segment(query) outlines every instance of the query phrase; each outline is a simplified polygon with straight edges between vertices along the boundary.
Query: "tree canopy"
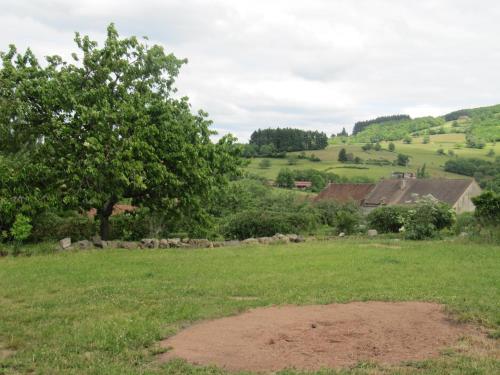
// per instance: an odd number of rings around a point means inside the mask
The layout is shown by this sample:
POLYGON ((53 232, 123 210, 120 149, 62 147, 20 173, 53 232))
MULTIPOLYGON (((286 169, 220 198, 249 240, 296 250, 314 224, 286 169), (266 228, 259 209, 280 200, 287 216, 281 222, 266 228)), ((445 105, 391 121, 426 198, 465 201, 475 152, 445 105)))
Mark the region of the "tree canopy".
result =
POLYGON ((258 147, 260 151, 259 154, 264 154, 268 155, 273 152, 290 152, 297 151, 318 150, 326 148, 328 144, 328 138, 325 133, 316 131, 306 131, 298 129, 288 128, 280 128, 270 129, 258 129, 252 133, 249 144, 258 147))
MULTIPOLYGON (((30 50, 19 54, 14 46, 1 55, 2 65, 0 73, 0 145, 4 154, 25 151, 29 160, 19 167, 18 174, 30 176, 30 188, 50 195, 63 206, 85 210, 95 207, 101 222, 101 236, 107 237, 108 221, 114 204, 127 197, 133 204, 162 209, 174 215, 189 215, 198 220, 203 220, 206 202, 219 184, 224 184, 229 174, 237 173, 239 162, 233 136, 224 136, 216 143, 211 142, 211 122, 203 111, 193 114, 187 97, 176 98, 174 83, 181 67, 186 61, 166 53, 161 46, 148 44, 133 37, 121 39, 112 23, 107 29, 107 37, 102 47, 88 37, 77 33, 75 39, 78 51, 72 55, 74 62, 66 62, 59 56, 47 57, 47 65, 42 67, 30 50)), ((23 192, 15 187, 13 192, 22 198, 23 192)))

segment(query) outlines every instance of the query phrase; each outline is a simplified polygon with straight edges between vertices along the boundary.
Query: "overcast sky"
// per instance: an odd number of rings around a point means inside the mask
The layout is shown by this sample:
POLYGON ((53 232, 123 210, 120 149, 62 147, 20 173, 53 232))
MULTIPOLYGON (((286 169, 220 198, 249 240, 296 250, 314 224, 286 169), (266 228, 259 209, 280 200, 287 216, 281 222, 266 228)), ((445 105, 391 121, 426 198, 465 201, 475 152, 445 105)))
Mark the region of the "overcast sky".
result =
POLYGON ((212 1, 190 0, 44 0, 0 0, 0 50, 5 50, 10 42, 21 48, 29 46, 40 56, 57 53, 67 57, 74 50, 73 35, 76 30, 103 41, 106 25, 114 21, 121 35, 147 36, 181 58, 188 58, 189 62, 182 70, 177 83, 180 93, 189 96, 194 109, 203 109, 209 113, 216 129, 221 133, 232 132, 244 142, 255 128, 287 126, 321 130, 330 133, 340 131, 343 126, 350 130, 354 122, 382 115, 401 113, 413 116, 440 115, 455 109, 500 103, 500 0, 301 0, 216 0, 212 1))

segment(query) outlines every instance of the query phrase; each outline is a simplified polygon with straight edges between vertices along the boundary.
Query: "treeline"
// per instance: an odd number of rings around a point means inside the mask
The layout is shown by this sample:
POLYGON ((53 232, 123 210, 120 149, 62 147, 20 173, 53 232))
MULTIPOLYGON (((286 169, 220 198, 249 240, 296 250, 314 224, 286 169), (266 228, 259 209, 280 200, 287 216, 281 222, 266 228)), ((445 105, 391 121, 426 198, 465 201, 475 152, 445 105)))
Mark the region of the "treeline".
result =
POLYGON ((471 115, 471 110, 465 109, 461 109, 463 110, 459 110, 446 114, 444 117, 446 122, 447 121, 453 121, 457 120, 461 117, 465 116, 470 117, 471 115))
POLYGON ((351 134, 355 135, 363 130, 367 127, 371 125, 394 121, 409 120, 412 118, 408 115, 401 114, 399 115, 382 116, 371 120, 363 121, 356 122, 353 129, 353 133, 351 134))
POLYGON ((328 138, 325 133, 317 131, 306 131, 298 129, 288 128, 278 128, 274 129, 270 128, 268 129, 260 129, 253 132, 250 139, 249 144, 255 146, 260 154, 262 147, 265 147, 265 152, 269 153, 270 149, 277 153, 298 151, 319 150, 326 148, 328 144, 328 138))
POLYGON ((486 160, 474 158, 458 158, 449 160, 446 162, 444 167, 445 171, 475 178, 482 188, 494 191, 500 193, 500 157, 497 157, 494 162, 486 160))

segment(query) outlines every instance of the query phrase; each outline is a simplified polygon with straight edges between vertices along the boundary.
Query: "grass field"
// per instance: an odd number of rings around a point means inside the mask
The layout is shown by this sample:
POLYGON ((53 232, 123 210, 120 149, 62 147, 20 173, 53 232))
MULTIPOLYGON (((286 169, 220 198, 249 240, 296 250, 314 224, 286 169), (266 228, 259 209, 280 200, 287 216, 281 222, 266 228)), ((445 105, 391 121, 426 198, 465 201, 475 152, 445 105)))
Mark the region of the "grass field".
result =
MULTIPOLYGON (((344 144, 335 142, 323 150, 308 152, 307 154, 313 153, 320 158, 322 162, 312 162, 308 160, 299 160, 296 165, 288 165, 287 159, 271 159, 271 168, 263 169, 258 166, 262 158, 252 159, 246 170, 254 174, 271 179, 275 179, 281 168, 300 169, 316 169, 324 171, 330 171, 339 175, 348 177, 365 176, 376 181, 383 177, 388 178, 393 171, 400 170, 415 171, 425 163, 427 171, 431 177, 464 178, 463 176, 443 171, 444 163, 452 157, 445 155, 437 155, 437 149, 443 149, 446 153, 451 149, 458 157, 475 157, 490 160, 495 160, 485 155, 491 149, 495 150, 496 155, 500 155, 500 144, 488 143, 484 149, 464 148, 465 138, 464 134, 454 133, 440 134, 430 136, 430 143, 422 144, 422 137, 413 139, 411 144, 405 144, 400 141, 395 141, 396 151, 388 152, 388 142, 381 142, 382 150, 378 151, 362 151, 363 144, 344 144), (386 159, 392 161, 396 159, 398 153, 406 154, 411 156, 409 167, 388 166, 360 165, 345 164, 338 162, 338 154, 341 148, 346 148, 347 152, 360 157, 365 160, 370 159, 386 159)), ((288 153, 292 155, 299 153, 288 153)))
MULTIPOLYGON (((385 301, 431 301, 443 303, 456 318, 480 324, 498 333, 500 326, 500 246, 445 241, 411 242, 376 239, 345 239, 326 242, 307 242, 303 244, 194 250, 124 250, 94 251, 16 258, 0 258, 0 352, 12 351, 13 355, 0 360, 0 374, 36 373, 41 374, 218 374, 223 372, 213 368, 195 368, 180 361, 160 366, 155 359, 158 341, 193 321, 231 315, 253 307, 280 304, 323 304, 335 302, 376 300, 385 301)), ((492 358, 469 356, 449 349, 439 359, 407 364, 400 370, 386 370, 386 373, 491 374, 500 372, 500 362, 492 358)), ((369 374, 383 369, 373 365, 361 365, 345 373, 369 374)))

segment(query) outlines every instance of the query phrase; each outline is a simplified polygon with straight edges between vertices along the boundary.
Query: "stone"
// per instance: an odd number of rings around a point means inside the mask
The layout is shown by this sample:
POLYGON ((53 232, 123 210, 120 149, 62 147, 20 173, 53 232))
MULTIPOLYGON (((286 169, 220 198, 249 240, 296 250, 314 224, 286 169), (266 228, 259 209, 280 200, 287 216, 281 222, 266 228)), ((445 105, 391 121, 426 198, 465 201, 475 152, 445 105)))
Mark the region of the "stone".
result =
POLYGON ((293 234, 287 234, 287 236, 290 242, 297 242, 298 236, 299 235, 293 234))
POLYGON ((368 235, 369 236, 376 236, 378 235, 378 231, 374 229, 370 229, 370 231, 369 229, 367 233, 368 235))
POLYGON ((259 243, 264 244, 269 244, 274 240, 270 237, 261 237, 257 239, 259 243))
POLYGON ((273 239, 272 243, 289 243, 290 241, 290 239, 288 237, 288 236, 278 233, 272 237, 273 239))
POLYGON ((240 245, 240 241, 238 240, 226 240, 228 241, 224 241, 224 246, 236 246, 240 245))
POLYGON ((92 242, 88 240, 82 240, 77 242, 73 245, 77 248, 83 250, 92 248, 93 246, 92 242))
POLYGON ((92 242, 95 247, 100 248, 106 248, 107 246, 107 241, 102 240, 100 236, 101 235, 96 235, 92 237, 92 242))
POLYGON ((141 242, 141 248, 155 249, 159 248, 159 242, 161 242, 157 239, 142 239, 141 242))
POLYGON ((217 248, 225 246, 224 245, 224 241, 214 241, 213 243, 212 241, 213 248, 217 248))
POLYGON ((163 248, 162 249, 166 248, 170 248, 170 244, 168 240, 169 239, 161 239, 159 243, 159 248, 163 248))
POLYGON ((107 243, 107 248, 116 249, 120 247, 119 244, 121 243, 118 241, 106 241, 107 243))
POLYGON ((61 239, 59 242, 60 248, 64 250, 68 249, 71 245, 71 238, 67 237, 68 238, 61 239))
POLYGON ((213 246, 212 242, 207 239, 190 239, 188 243, 190 245, 193 247, 204 248, 209 248, 213 247, 213 246))
POLYGON ((339 237, 345 237, 345 233, 344 232, 340 232, 342 233, 339 233, 339 237))
POLYGON ((121 241, 119 244, 119 248, 128 249, 138 249, 140 244, 138 242, 132 241, 121 241))
POLYGON ((252 245, 257 244, 260 242, 257 239, 253 238, 249 238, 244 240, 243 239, 242 244, 248 245, 252 245))
POLYGON ((168 243, 170 247, 179 247, 180 242, 181 244, 181 239, 179 238, 169 238, 171 239, 167 239, 168 243))

